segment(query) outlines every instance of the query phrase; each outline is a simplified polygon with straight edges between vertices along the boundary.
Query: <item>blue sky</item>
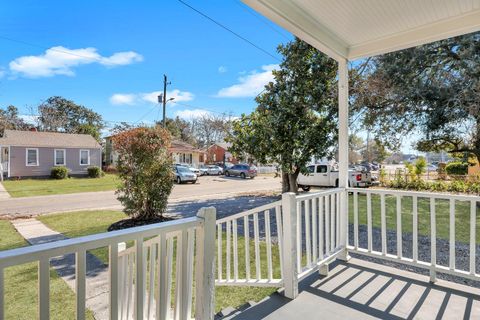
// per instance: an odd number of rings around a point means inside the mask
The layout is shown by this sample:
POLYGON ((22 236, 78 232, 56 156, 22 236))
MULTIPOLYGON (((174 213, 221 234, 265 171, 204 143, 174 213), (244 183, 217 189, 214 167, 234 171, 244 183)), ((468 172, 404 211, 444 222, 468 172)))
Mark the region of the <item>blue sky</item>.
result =
MULTIPOLYGON (((229 113, 235 116, 252 111, 255 106, 254 97, 272 77, 270 72, 280 60, 275 47, 292 39, 292 35, 236 0, 184 0, 189 4, 236 32, 269 53, 265 53, 229 33, 176 0, 155 0, 133 1, 120 0, 84 1, 23 0, 19 1, 2 1, 0 7, 0 108, 11 104, 18 107, 22 115, 29 117, 36 106, 49 97, 59 95, 91 108, 101 114, 109 127, 121 121, 150 123, 161 118, 160 108, 156 102, 159 91, 163 90, 163 73, 167 74, 172 84, 168 88, 168 97, 175 97, 176 103, 167 104, 167 116, 188 118, 204 113, 229 113)), ((411 142, 406 142, 403 147, 409 152, 411 142)))
MULTIPOLYGON (((255 106, 253 97, 271 77, 271 70, 277 64, 277 60, 244 42, 175 0, 161 1, 42 1, 25 0, 21 1, 4 1, 0 6, 0 103, 2 107, 12 104, 18 107, 22 114, 29 114, 31 109, 50 96, 59 95, 100 112, 106 121, 154 121, 159 113, 154 101, 159 90, 163 90, 163 73, 167 74, 172 83, 168 90, 178 103, 168 103, 167 116, 187 116, 204 112, 228 112, 236 115, 251 111, 255 106)), ((276 46, 293 38, 288 32, 273 24, 236 0, 215 0, 203 1, 185 1, 276 56, 276 46)))

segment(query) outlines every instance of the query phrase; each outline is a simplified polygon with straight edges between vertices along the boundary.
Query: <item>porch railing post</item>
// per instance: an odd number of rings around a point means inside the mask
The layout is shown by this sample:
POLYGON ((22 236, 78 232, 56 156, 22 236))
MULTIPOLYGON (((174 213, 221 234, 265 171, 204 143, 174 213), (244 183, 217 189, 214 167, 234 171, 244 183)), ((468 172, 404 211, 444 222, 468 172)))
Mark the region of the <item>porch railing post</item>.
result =
MULTIPOLYGON (((348 154, 349 145, 348 128, 348 103, 349 99, 348 86, 348 61, 345 59, 338 61, 338 73, 339 77, 338 86, 339 98, 338 96, 339 110, 339 174, 339 187, 344 188, 348 188, 348 167, 349 163, 348 154)), ((340 194, 340 243, 344 248, 343 254, 339 256, 339 259, 346 261, 349 259, 347 247, 348 243, 348 194, 346 190, 340 194)))
POLYGON ((213 319, 214 315, 215 277, 215 247, 216 225, 216 209, 212 207, 200 209, 196 215, 204 220, 203 225, 197 229, 196 256, 196 268, 195 272, 196 290, 196 294, 195 319, 200 320, 208 320, 213 319))
POLYGON ((296 194, 291 192, 282 194, 283 225, 283 275, 282 275, 285 288, 284 294, 287 298, 294 299, 298 296, 298 272, 296 263, 297 255, 297 235, 296 231, 297 227, 297 217, 296 194))

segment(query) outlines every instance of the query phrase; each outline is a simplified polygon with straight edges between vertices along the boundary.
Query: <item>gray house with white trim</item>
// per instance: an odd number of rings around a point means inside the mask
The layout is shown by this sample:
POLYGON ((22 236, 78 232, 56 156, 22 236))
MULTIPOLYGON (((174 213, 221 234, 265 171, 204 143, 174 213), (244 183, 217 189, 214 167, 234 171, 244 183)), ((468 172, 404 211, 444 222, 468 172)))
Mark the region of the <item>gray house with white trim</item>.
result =
POLYGON ((8 177, 34 177, 49 176, 52 167, 57 166, 63 166, 67 167, 71 175, 83 175, 87 174, 87 168, 91 166, 96 166, 101 167, 102 162, 102 148, 98 142, 90 135, 82 134, 74 134, 51 132, 23 131, 14 130, 5 130, 4 135, 0 140, 0 163, 3 170, 3 174, 8 177))

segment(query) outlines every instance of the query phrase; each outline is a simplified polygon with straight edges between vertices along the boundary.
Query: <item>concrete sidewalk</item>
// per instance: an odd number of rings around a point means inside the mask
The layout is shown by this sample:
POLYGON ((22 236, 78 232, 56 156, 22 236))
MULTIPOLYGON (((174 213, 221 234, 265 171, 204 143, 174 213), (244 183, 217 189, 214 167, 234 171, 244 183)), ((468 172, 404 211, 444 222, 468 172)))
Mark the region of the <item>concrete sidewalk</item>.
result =
POLYGON ((3 199, 9 199, 11 198, 9 193, 6 190, 1 181, 0 184, 0 200, 3 199))
MULTIPOLYGON (((97 320, 109 318, 109 310, 108 306, 109 296, 109 276, 107 266, 95 256, 87 252, 86 262, 87 266, 86 279, 86 307, 92 311, 97 320)), ((12 221, 13 225, 20 234, 32 245, 68 239, 64 235, 52 230, 36 219, 20 219, 12 221)), ((50 263, 57 273, 75 293, 75 254, 68 254, 63 256, 52 258, 50 263)))

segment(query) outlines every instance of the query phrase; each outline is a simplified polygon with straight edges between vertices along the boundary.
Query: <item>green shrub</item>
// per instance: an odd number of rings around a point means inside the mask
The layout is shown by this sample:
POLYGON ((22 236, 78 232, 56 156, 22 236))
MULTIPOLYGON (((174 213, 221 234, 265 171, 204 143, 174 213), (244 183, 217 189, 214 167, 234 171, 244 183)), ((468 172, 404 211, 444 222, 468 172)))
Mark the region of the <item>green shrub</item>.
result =
POLYGON ((448 190, 448 184, 443 181, 436 181, 431 183, 430 182, 429 188, 431 191, 440 192, 444 192, 448 190))
POLYGON ((100 167, 96 166, 91 166, 87 168, 88 176, 91 178, 101 178, 99 177, 103 176, 103 172, 100 167))
POLYGON ((445 169, 448 175, 467 175, 468 171, 468 163, 464 162, 451 162, 446 165, 445 169))
POLYGON ((421 178, 419 177, 426 172, 427 164, 425 157, 419 157, 415 162, 414 167, 415 165, 415 174, 417 178, 421 178))
POLYGON ((62 166, 57 166, 59 167, 52 167, 51 170, 51 175, 50 173, 51 178, 56 179, 66 179, 68 176, 68 170, 67 168, 62 166))

